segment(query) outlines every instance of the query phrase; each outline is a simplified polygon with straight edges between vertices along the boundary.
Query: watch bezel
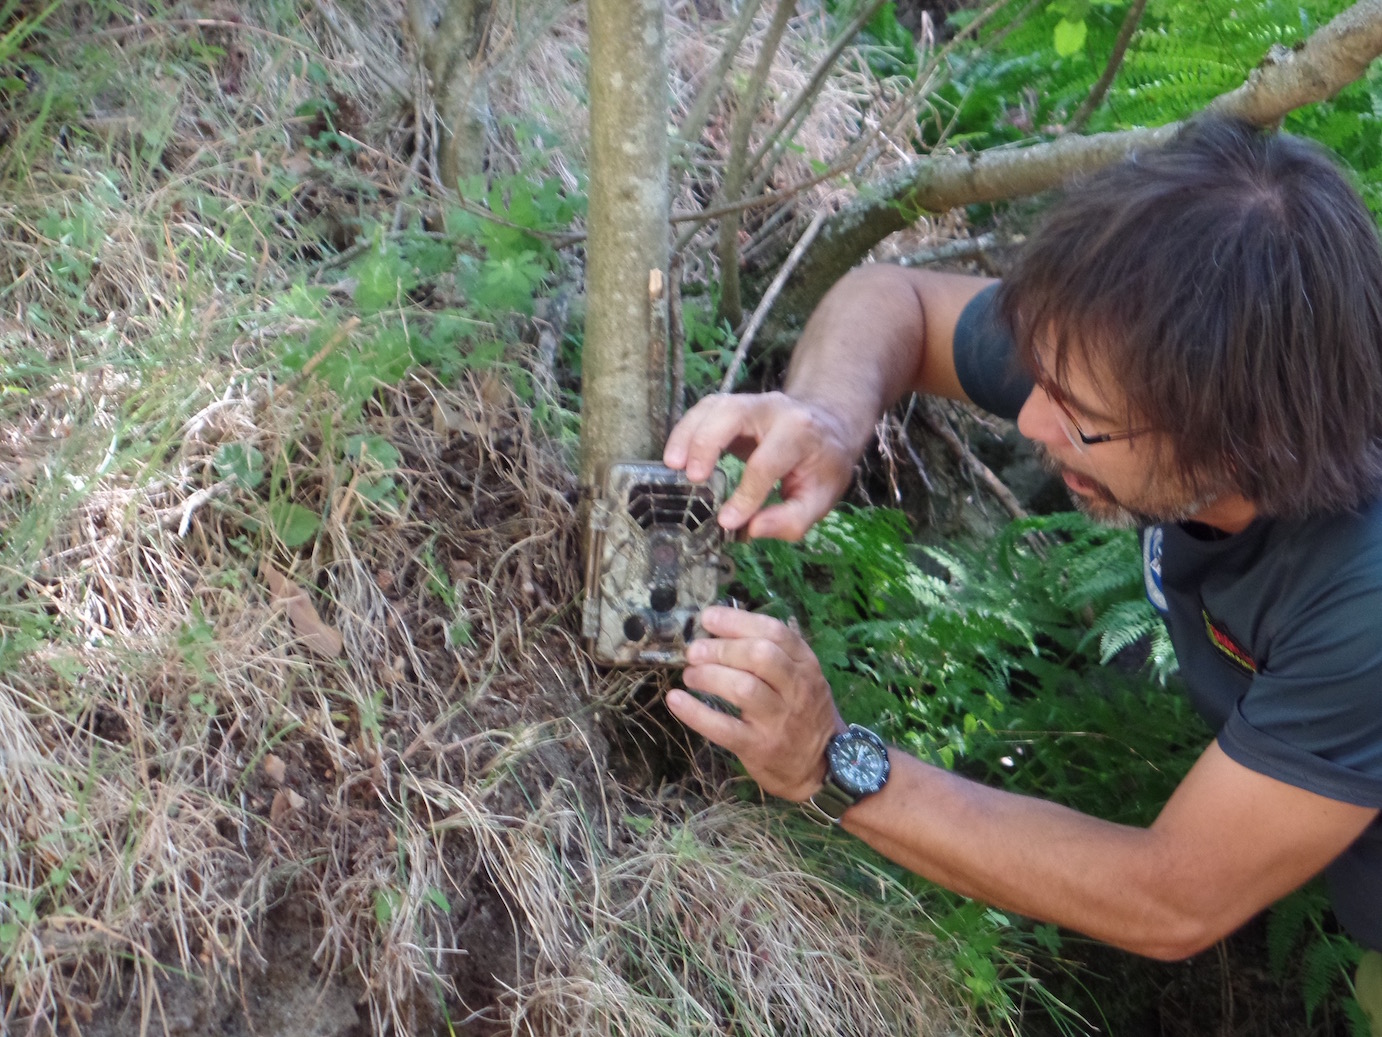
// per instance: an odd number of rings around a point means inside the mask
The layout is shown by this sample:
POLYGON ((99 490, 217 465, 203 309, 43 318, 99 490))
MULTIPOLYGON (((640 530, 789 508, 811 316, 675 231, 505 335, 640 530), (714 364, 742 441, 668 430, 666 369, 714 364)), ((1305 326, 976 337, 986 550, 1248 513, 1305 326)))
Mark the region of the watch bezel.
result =
POLYGON ((831 780, 838 788, 852 796, 859 797, 879 792, 887 781, 890 774, 890 762, 885 744, 876 733, 859 725, 851 724, 847 730, 832 737, 826 747, 827 766, 831 780), (862 742, 880 758, 882 766, 879 774, 872 784, 862 787, 847 779, 842 773, 839 758, 847 746, 862 742))

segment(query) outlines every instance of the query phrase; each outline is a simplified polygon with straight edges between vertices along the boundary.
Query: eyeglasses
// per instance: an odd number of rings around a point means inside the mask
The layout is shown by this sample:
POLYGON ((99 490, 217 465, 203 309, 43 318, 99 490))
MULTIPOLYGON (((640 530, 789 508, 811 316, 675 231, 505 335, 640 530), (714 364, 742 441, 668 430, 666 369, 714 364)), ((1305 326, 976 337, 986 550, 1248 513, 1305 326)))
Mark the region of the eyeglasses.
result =
POLYGON ((1058 385, 1046 373, 1036 352, 1030 353, 1035 373, 1037 386, 1048 396, 1058 409, 1063 418, 1059 423, 1067 439, 1076 450, 1083 453, 1088 446, 1129 439, 1153 430, 1149 426, 1092 435, 1086 434, 1081 428, 1058 385))

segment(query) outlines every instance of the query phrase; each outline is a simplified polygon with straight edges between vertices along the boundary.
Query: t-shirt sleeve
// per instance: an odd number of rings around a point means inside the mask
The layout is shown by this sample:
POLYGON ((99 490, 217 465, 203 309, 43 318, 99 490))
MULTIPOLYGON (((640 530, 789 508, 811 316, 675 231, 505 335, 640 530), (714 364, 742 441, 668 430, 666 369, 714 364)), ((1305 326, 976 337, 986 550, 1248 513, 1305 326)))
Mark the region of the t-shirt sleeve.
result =
POLYGON ((999 285, 995 284, 978 293, 963 310, 954 330, 954 359, 959 382, 969 399, 982 408, 1001 417, 1015 419, 1031 391, 1034 381, 1018 361, 1015 342, 997 303, 999 285))
POLYGON ((1290 630, 1282 632, 1265 663, 1217 735, 1224 753, 1250 769, 1335 800, 1371 807, 1382 807, 1382 638, 1378 634, 1378 617, 1382 615, 1382 587, 1360 575, 1335 587, 1311 607, 1297 615, 1290 630))

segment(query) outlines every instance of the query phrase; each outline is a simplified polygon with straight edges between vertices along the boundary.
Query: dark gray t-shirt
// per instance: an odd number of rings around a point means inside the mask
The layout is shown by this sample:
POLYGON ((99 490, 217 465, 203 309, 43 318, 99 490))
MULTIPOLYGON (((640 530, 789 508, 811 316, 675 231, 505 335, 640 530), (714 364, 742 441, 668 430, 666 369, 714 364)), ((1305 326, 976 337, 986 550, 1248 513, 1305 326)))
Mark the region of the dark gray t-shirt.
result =
MULTIPOLYGON (((1382 500, 1357 513, 1288 521, 1260 518, 1239 534, 1219 540, 1201 540, 1177 522, 1151 526, 1141 531, 1147 597, 1165 618, 1192 704, 1216 732, 1219 745, 1228 756, 1251 770, 1335 800, 1382 809, 1382 500)), ((1004 417, 1015 417, 1032 385, 1015 360, 1014 343, 995 306, 995 289, 986 289, 964 310, 955 334, 956 367, 962 387, 973 402, 1004 417)), ((1381 817, 1325 871, 1339 919, 1361 943, 1382 950, 1382 821, 1381 817)))

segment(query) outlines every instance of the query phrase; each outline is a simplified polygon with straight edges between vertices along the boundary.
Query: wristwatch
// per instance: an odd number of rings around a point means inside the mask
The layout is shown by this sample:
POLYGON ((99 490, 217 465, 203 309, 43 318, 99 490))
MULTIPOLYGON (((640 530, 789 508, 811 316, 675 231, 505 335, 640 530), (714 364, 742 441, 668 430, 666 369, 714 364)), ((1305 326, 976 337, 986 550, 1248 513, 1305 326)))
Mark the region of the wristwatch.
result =
POLYGON ((838 824, 845 811, 863 798, 882 790, 891 772, 886 748, 881 738, 868 728, 851 724, 847 730, 832 737, 825 748, 827 771, 822 787, 802 806, 816 819, 838 824))

